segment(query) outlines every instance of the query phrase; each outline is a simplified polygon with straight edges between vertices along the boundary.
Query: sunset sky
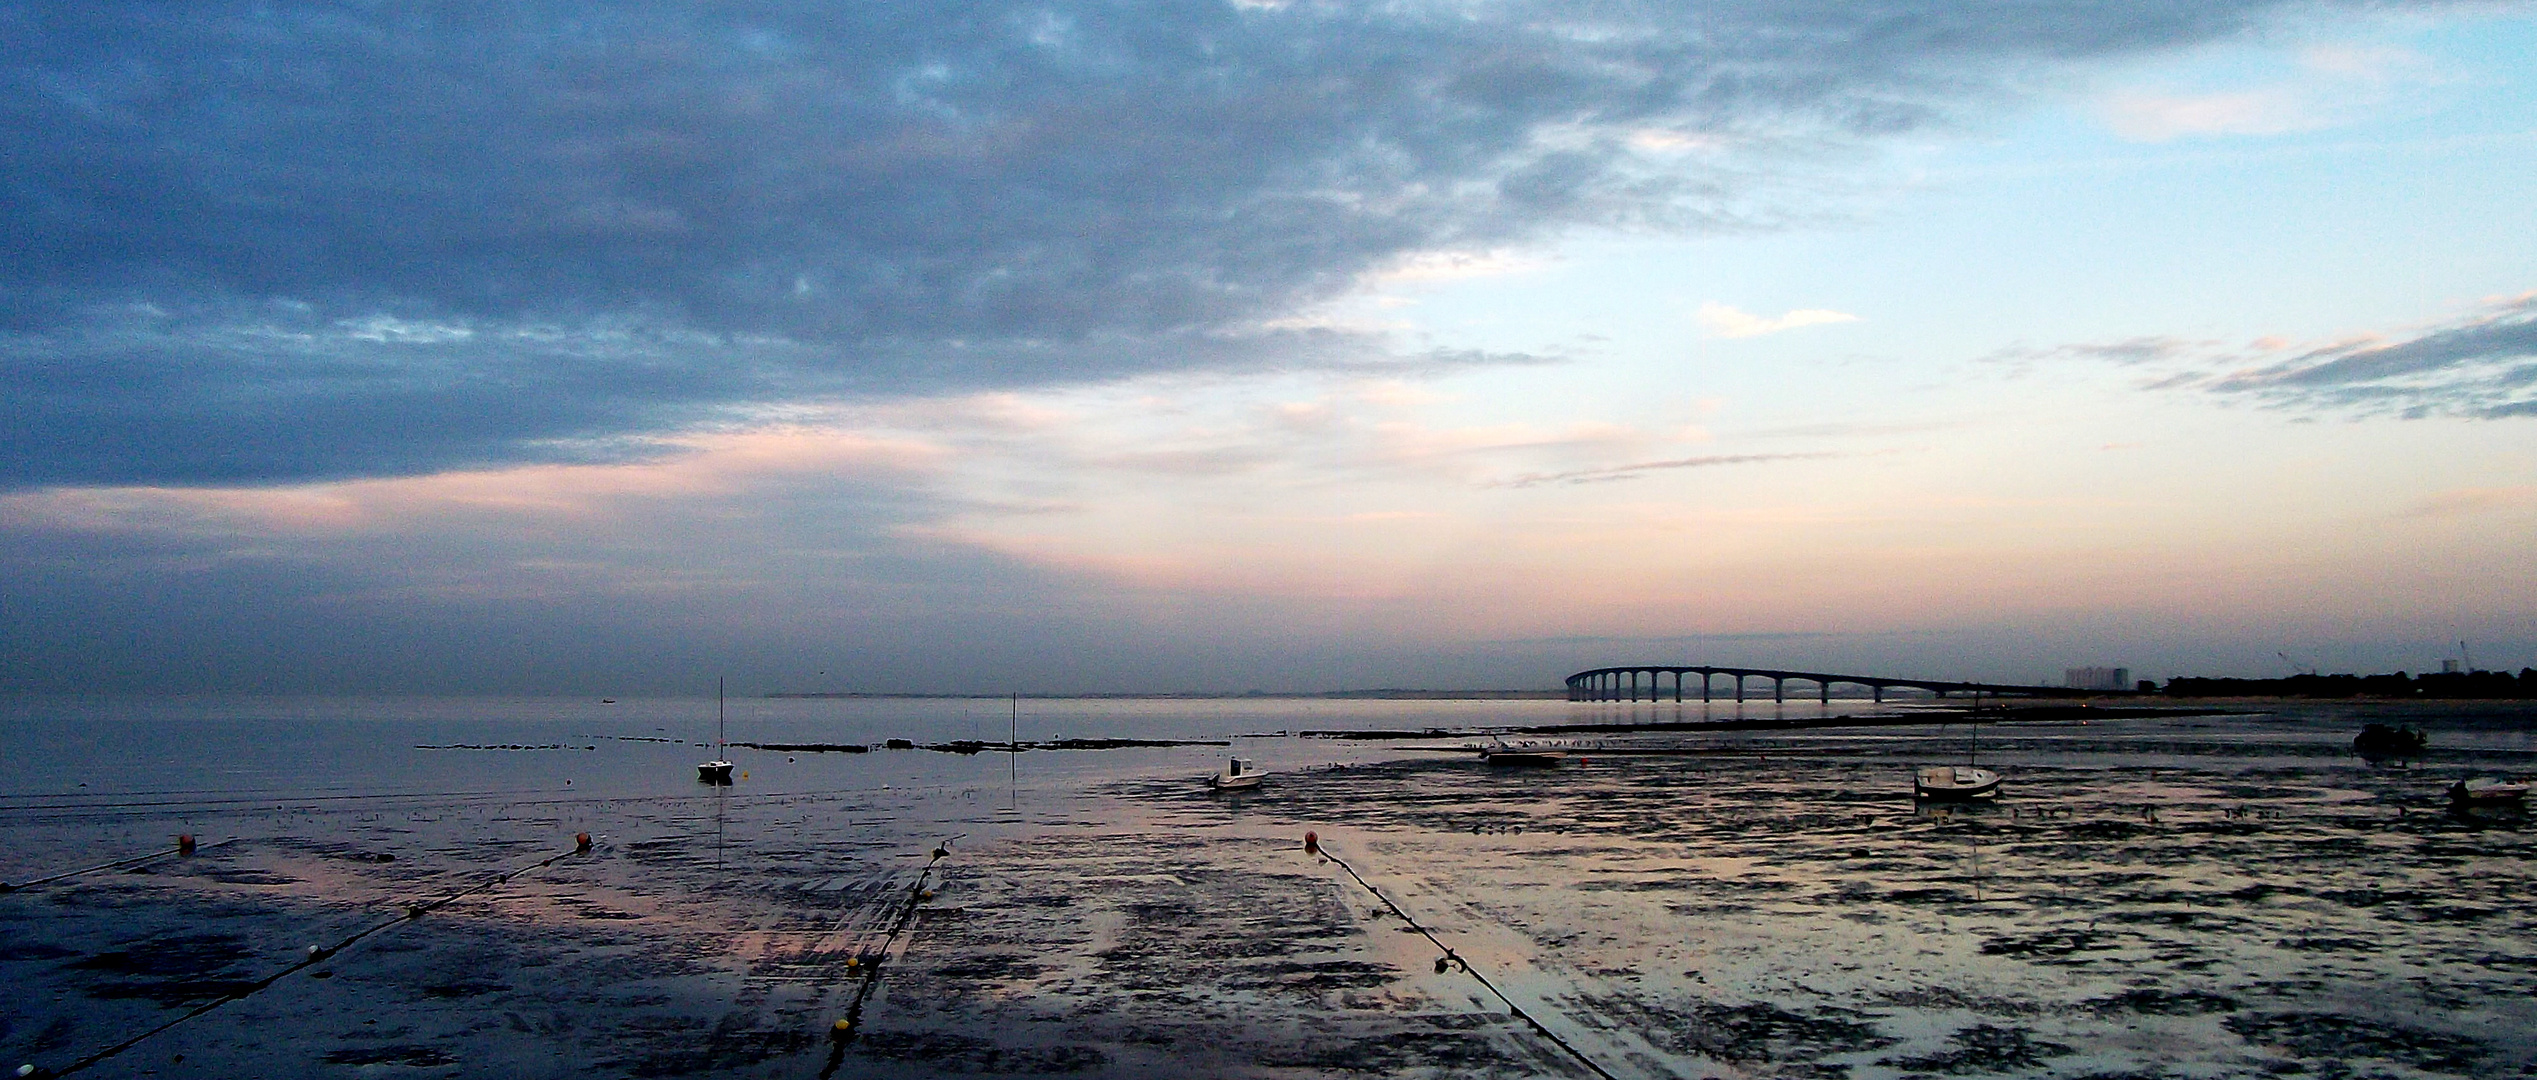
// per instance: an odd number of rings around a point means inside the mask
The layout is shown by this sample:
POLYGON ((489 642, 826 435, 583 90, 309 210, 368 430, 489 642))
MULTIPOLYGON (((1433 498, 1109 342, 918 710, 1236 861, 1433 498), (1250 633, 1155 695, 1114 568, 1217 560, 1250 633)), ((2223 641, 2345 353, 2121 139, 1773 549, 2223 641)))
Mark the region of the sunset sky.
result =
POLYGON ((0 24, 0 690, 681 693, 726 673, 736 689, 1002 692, 1554 686, 1571 669, 1623 662, 1744 664, 1926 677, 2056 681, 2065 666, 2128 665, 2142 677, 2434 668, 2466 642, 2478 667, 2537 665, 2537 5, 2233 2, 1194 2, 1102 4, 5 4, 0 24))

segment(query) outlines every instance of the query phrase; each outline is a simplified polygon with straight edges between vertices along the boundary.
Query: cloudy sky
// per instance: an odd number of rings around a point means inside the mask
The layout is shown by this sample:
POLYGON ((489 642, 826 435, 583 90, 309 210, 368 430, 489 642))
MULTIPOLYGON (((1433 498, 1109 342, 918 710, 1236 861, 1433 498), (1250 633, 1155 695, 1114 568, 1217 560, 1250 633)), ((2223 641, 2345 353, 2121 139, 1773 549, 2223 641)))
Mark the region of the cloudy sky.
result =
POLYGON ((2466 641, 2480 667, 2537 661, 2537 6, 2245 0, 1538 2, 316 4, 187 2, 0 5, 0 689, 674 692, 727 673, 748 690, 1310 690, 1377 686, 1553 686, 1570 669, 1626 661, 1715 662, 2027 681, 2082 664, 2128 664, 2144 676, 2434 667, 2466 641))

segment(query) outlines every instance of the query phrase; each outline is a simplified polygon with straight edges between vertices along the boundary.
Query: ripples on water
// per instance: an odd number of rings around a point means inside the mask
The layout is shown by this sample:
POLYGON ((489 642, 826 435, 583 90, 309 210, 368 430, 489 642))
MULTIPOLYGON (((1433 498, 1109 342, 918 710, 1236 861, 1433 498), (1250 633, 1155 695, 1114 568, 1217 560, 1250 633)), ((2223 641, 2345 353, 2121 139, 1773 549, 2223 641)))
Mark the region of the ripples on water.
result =
MULTIPOLYGON (((14 984, 0 1054, 57 1064, 296 963, 308 944, 342 936, 597 836, 595 850, 469 896, 146 1043, 107 1068, 296 1076, 367 1064, 479 1075, 886 1075, 894 1070, 1127 1075, 1273 1070, 1292 1074, 1583 1075, 1584 1065, 1504 1010, 1298 839, 1309 828, 1565 1041, 1615 1075, 2508 1075, 2533 1064, 2529 832, 2517 814, 2450 815, 2440 792, 2455 777, 2537 771, 2528 710, 2510 706, 2305 705, 2256 714, 1982 727, 1979 760, 2010 777, 2001 804, 1946 812, 1912 806, 1910 766, 1960 758, 1978 742, 1965 726, 1588 737, 1558 771, 1489 770, 1447 736, 1395 742, 1250 736, 1217 746, 1005 754, 729 752, 747 779, 718 791, 691 779, 712 738, 712 701, 226 701, 15 703, 5 731, 15 770, 0 781, 0 877, 12 881, 161 846, 177 830, 228 842, 198 854, 0 897, 0 973, 14 984), (2361 723, 2402 719, 2432 731, 2433 753, 2407 768, 2373 767, 2347 754, 2361 723), (1196 781, 1230 751, 1274 772, 1258 794, 1212 797, 1196 781), (849 1047, 824 1039, 875 956, 885 971, 849 1047)), ((1019 738, 1213 739, 1309 729, 1408 730, 1728 717, 1734 707, 1526 702, 1022 701, 1019 738)), ((735 700, 729 738, 770 743, 1004 740, 1007 701, 735 700)), ((1819 715, 1820 706, 1763 704, 1743 715, 1819 715)))

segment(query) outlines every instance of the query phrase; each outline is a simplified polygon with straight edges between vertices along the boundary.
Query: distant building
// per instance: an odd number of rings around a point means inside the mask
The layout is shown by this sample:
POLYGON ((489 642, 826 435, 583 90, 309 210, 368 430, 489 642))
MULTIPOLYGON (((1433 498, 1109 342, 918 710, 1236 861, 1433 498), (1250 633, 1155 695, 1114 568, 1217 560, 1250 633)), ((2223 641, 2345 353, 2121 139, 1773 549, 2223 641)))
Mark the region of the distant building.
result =
POLYGON ((2065 669, 2065 687, 2074 689, 2097 690, 2132 690, 2130 669, 2122 667, 2080 667, 2065 669))

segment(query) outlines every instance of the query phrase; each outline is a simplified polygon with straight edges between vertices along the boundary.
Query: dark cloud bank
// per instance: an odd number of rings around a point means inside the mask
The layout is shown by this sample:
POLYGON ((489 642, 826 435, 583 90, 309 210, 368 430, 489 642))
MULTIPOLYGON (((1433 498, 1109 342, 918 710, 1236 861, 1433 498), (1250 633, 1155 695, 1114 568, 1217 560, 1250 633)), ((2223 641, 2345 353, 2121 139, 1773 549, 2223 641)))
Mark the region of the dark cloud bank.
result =
POLYGON ((1816 150, 1928 125, 2027 66, 2172 47, 2240 31, 2273 3, 2154 0, 2046 5, 2020 2, 1282 4, 250 4, 194 1, 0 8, 0 485, 262 482, 643 453, 645 436, 798 394, 892 394, 1090 378, 1171 367, 1379 362, 1385 344, 1348 335, 1258 329, 1403 251, 1507 242, 1583 225, 1691 228, 1750 221, 1753 184, 1816 150), (1724 138, 1727 149, 1679 159, 1636 149, 1629 136, 1651 129, 1724 138))

